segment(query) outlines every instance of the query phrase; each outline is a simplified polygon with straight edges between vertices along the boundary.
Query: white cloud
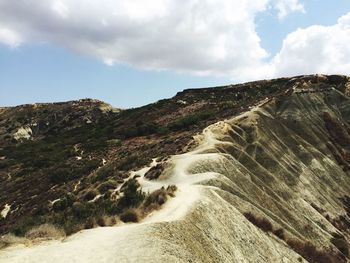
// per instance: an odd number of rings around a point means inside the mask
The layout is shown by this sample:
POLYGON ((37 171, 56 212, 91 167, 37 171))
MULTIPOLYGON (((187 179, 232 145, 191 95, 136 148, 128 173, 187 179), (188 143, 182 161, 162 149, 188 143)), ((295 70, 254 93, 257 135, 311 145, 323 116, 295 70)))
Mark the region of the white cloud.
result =
POLYGON ((197 74, 207 74, 226 75, 238 79, 249 78, 253 74, 261 76, 274 68, 261 61, 268 58, 268 54, 261 46, 259 37, 256 31, 255 18, 258 13, 263 12, 272 4, 278 9, 281 16, 285 16, 288 12, 302 10, 298 0, 190 0, 186 1, 170 0, 64 0, 0 0, 0 25, 4 25, 5 30, 0 31, 0 41, 11 46, 16 46, 23 42, 46 42, 73 50, 99 59, 108 65, 123 63, 143 68, 160 70, 164 69, 197 74))
POLYGON ((10 29, 5 27, 1 27, 1 23, 0 26, 0 43, 2 43, 11 47, 11 48, 15 48, 19 46, 20 45, 22 41, 20 36, 15 32, 10 29))
POLYGON ((239 81, 290 75, 317 73, 335 73, 350 74, 350 13, 340 18, 334 26, 313 26, 297 30, 286 37, 278 54, 271 58, 261 46, 259 37, 256 31, 255 18, 257 14, 263 12, 271 6, 278 10, 278 15, 281 20, 291 12, 305 12, 302 3, 297 0, 197 0, 180 1, 176 0, 128 0, 83 0, 0 0, 0 42, 14 48, 23 43, 34 42, 46 42, 97 58, 107 65, 112 66, 119 62, 146 69, 161 70, 165 69, 204 75, 225 75, 239 81))
POLYGON ((313 26, 303 29, 299 29, 287 36, 284 41, 281 50, 275 57, 272 62, 274 69, 273 75, 278 76, 319 73, 332 74, 350 74, 350 12, 348 14, 340 18, 335 26, 313 26))
POLYGON ((298 1, 300 0, 277 0, 275 8, 278 10, 278 15, 279 19, 282 19, 286 17, 289 13, 294 12, 301 12, 305 13, 305 9, 303 4, 298 1))
POLYGON ((53 11, 57 13, 60 17, 65 18, 67 18, 69 15, 69 10, 67 6, 61 1, 57 0, 53 1, 53 2, 51 7, 53 11))

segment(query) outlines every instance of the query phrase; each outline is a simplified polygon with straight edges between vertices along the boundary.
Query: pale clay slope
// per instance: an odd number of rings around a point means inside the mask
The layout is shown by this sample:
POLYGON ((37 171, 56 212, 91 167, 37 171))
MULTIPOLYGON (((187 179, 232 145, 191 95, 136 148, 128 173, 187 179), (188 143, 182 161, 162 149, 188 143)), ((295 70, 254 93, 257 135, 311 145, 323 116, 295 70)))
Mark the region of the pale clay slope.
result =
MULTIPOLYGON (((264 233, 246 220, 242 213, 248 211, 267 217, 274 225, 283 227, 291 237, 306 237, 318 246, 330 247, 330 233, 335 231, 334 227, 310 206, 311 202, 323 207, 333 217, 342 213, 341 205, 338 199, 342 194, 349 193, 349 180, 346 175, 336 164, 324 144, 327 138, 320 112, 328 111, 340 118, 344 118, 342 110, 349 106, 349 100, 334 90, 331 95, 335 103, 328 104, 324 102, 323 94, 292 95, 292 99, 277 108, 273 102, 257 107, 246 113, 227 121, 215 124, 205 129, 202 135, 195 137, 200 146, 192 152, 172 157, 172 164, 156 182, 149 182, 142 177, 138 179, 145 189, 151 191, 164 185, 175 184, 179 187, 176 197, 167 202, 163 209, 150 215, 142 223, 117 226, 83 231, 64 240, 47 242, 31 247, 12 247, 0 252, 0 262, 141 262, 299 262, 300 256, 294 252, 285 244, 272 235, 264 233), (314 124, 304 126, 302 122, 314 124)), ((146 172, 148 168, 137 172, 142 175, 146 172)))

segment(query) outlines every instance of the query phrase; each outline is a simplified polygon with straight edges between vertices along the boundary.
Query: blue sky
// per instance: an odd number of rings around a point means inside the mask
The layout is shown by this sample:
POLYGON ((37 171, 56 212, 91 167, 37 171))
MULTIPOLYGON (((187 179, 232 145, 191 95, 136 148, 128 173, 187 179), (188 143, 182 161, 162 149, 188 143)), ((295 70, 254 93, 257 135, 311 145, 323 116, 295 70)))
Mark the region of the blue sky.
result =
MULTIPOLYGON (((136 0, 132 8, 140 8, 141 12, 117 13, 128 10, 124 2, 111 17, 108 9, 90 10, 86 7, 83 11, 77 8, 82 0, 66 1, 56 1, 50 6, 44 3, 34 12, 21 1, 16 4, 9 0, 0 0, 0 106, 9 106, 27 103, 63 101, 89 97, 103 100, 117 107, 126 108, 139 106, 172 96, 185 88, 215 86, 257 79, 292 75, 302 73, 335 73, 350 74, 347 68, 350 51, 347 44, 350 33, 350 1, 344 0, 324 1, 326 0, 292 1, 285 0, 267 1, 254 8, 254 1, 248 0, 245 6, 239 6, 243 1, 236 1, 231 5, 222 0, 216 11, 220 15, 220 8, 228 8, 244 10, 234 14, 237 18, 213 16, 216 22, 212 22, 209 14, 214 13, 212 6, 198 2, 194 16, 192 7, 179 7, 179 16, 168 15, 167 10, 173 10, 176 0, 171 7, 160 5, 159 0, 155 0, 154 4, 162 7, 157 12, 145 9, 140 2, 136 0), (101 21, 101 29, 96 28, 96 23, 85 23, 88 17, 101 21), (24 17, 21 23, 15 21, 10 17, 24 17), (174 34, 168 34, 175 26, 179 28, 174 34), (192 17, 190 23, 183 23, 188 17, 192 17), (318 50, 311 58, 310 50, 318 50), (73 16, 78 9, 80 16, 73 16), (216 38, 224 40, 217 43, 216 38), (193 16, 197 20, 193 23, 193 16), (130 41, 123 41, 129 37, 130 41)), ((117 6, 121 0, 104 0, 108 6, 117 6)))

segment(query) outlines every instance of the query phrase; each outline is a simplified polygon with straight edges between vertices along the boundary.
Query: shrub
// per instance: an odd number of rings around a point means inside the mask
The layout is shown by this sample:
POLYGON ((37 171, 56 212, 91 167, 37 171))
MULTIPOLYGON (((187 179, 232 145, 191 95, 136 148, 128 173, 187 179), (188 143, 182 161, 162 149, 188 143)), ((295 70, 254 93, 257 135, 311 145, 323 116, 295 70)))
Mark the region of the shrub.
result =
POLYGON ((143 166, 149 163, 149 159, 143 157, 138 155, 131 155, 124 158, 115 166, 116 170, 127 171, 131 170, 130 169, 138 167, 143 166))
POLYGON ((111 216, 108 216, 105 215, 98 217, 96 221, 97 225, 103 227, 108 226, 112 226, 116 224, 116 220, 115 217, 111 216))
POLYGON ((265 232, 271 232, 273 231, 273 227, 271 223, 265 218, 261 218, 256 216, 250 212, 246 212, 248 213, 244 213, 244 215, 248 220, 249 221, 259 228, 263 230, 265 232))
POLYGON ((273 234, 279 238, 279 239, 284 240, 285 240, 285 236, 284 229, 280 228, 278 229, 273 230, 273 234))
POLYGON ((102 194, 106 192, 111 189, 114 189, 116 186, 116 182, 111 180, 106 181, 108 182, 104 182, 99 185, 97 189, 98 189, 98 191, 102 194))
POLYGON ((121 146, 122 144, 120 140, 118 139, 111 139, 107 141, 107 144, 110 146, 116 146, 114 147, 118 146, 121 146))
POLYGON ((139 186, 140 186, 136 179, 133 178, 124 183, 124 184, 121 189, 124 193, 124 195, 120 198, 118 202, 118 206, 122 209, 136 207, 140 204, 141 204, 145 197, 145 194, 141 191, 143 190, 138 190, 139 186))
POLYGON ((74 202, 72 208, 73 213, 78 219, 83 218, 85 218, 86 212, 86 207, 80 202, 74 202))
POLYGON ((84 200, 86 201, 90 201, 94 199, 99 193, 96 189, 91 189, 87 191, 84 196, 84 200))
POLYGON ((91 217, 89 217, 86 221, 84 225, 84 228, 87 229, 91 229, 95 227, 96 226, 96 222, 95 218, 91 217))
POLYGON ((106 218, 103 216, 99 217, 98 217, 96 221, 97 225, 102 227, 106 226, 106 218))
POLYGON ((54 226, 50 224, 44 224, 39 226, 38 226, 31 229, 25 234, 25 237, 31 240, 40 238, 51 239, 55 239, 60 238, 65 236, 65 232, 61 229, 54 226))
POLYGON ((147 123, 141 122, 137 122, 134 127, 127 129, 123 131, 122 136, 125 138, 130 138, 134 137, 143 136, 154 134, 164 134, 168 132, 168 130, 164 127, 158 124, 153 122, 147 123))
POLYGON ((57 201, 52 205, 52 207, 53 211, 57 212, 62 211, 67 208, 67 203, 65 199, 61 199, 57 201))
POLYGON ((208 119, 214 115, 214 112, 210 111, 203 111, 205 112, 201 112, 193 114, 188 115, 184 117, 180 118, 175 121, 171 123, 169 123, 167 127, 171 130, 176 131, 184 129, 186 129, 192 125, 196 124, 201 121, 204 120, 208 119))
POLYGON ((331 253, 331 252, 323 250, 318 250, 314 245, 309 242, 303 242, 299 240, 295 239, 288 239, 286 242, 293 250, 304 258, 308 261, 314 263, 334 263, 345 262, 345 261, 331 253))
POLYGON ((163 187, 153 192, 149 195, 146 198, 142 206, 142 207, 145 213, 150 212, 150 211, 159 209, 167 200, 168 196, 173 197, 176 195, 174 194, 177 189, 178 188, 174 185, 170 185, 172 186, 168 186, 166 189, 163 187))
POLYGON ((151 208, 151 210, 157 209, 166 202, 167 198, 167 194, 164 187, 162 187, 162 188, 155 191, 148 195, 143 205, 144 209, 147 210, 150 208, 151 208))
POLYGON ((349 256, 349 248, 348 243, 344 236, 340 234, 336 233, 334 233, 332 239, 331 237, 331 242, 340 252, 344 257, 348 258, 349 256))
POLYGON ((63 167, 61 168, 50 169, 49 174, 49 178, 52 183, 57 184, 63 183, 68 181, 69 180, 69 176, 70 172, 68 168, 63 167))
POLYGON ((109 177, 113 176, 114 172, 115 172, 114 167, 112 164, 108 164, 98 169, 95 175, 92 179, 92 182, 95 183, 95 182, 104 180, 108 178, 109 177))
POLYGON ((157 164, 157 165, 153 167, 148 171, 146 172, 145 177, 146 178, 150 180, 153 180, 159 178, 159 177, 162 173, 164 170, 164 165, 160 164, 157 164))
POLYGON ((138 211, 134 209, 128 209, 120 215, 121 222, 122 221, 126 223, 129 222, 139 222, 140 218, 140 215, 138 211))

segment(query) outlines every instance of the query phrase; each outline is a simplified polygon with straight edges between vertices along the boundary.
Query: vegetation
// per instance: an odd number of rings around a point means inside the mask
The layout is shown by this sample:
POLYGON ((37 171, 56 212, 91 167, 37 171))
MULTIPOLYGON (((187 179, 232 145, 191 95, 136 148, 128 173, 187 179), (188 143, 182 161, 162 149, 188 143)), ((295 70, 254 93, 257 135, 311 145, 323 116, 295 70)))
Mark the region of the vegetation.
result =
MULTIPOLYGON (((270 232, 280 239, 286 242, 289 246, 291 248, 297 253, 310 262, 315 263, 333 263, 346 262, 345 257, 340 257, 329 251, 321 249, 317 249, 313 244, 307 241, 305 242, 297 239, 291 238, 287 238, 285 234, 283 229, 279 228, 280 229, 274 229, 273 225, 269 220, 265 218, 261 218, 256 216, 250 212, 247 212, 243 214, 248 220, 256 226, 261 229, 265 232, 270 232)), ((347 252, 345 250, 343 240, 337 240, 337 243, 346 254, 347 252)))
POLYGON ((135 209, 128 209, 120 215, 120 219, 124 222, 126 223, 129 222, 139 222, 140 218, 140 216, 137 210, 135 209))
POLYGON ((331 239, 331 243, 336 247, 344 258, 349 258, 349 246, 347 241, 343 235, 336 233, 334 233, 331 239))
POLYGON ((37 238, 46 239, 55 239, 66 236, 65 235, 65 232, 61 229, 49 224, 45 224, 38 226, 31 229, 26 233, 25 237, 29 239, 39 239, 37 238))
POLYGON ((118 207, 122 210, 128 208, 133 208, 139 206, 145 198, 145 194, 141 191, 143 190, 138 190, 140 186, 136 179, 134 178, 128 181, 122 186, 121 190, 122 190, 124 195, 119 199, 118 203, 118 207))
POLYGON ((170 130, 176 131, 184 129, 187 129, 191 126, 198 123, 198 122, 209 119, 211 117, 215 114, 214 113, 213 111, 203 111, 205 112, 200 112, 195 114, 191 114, 181 118, 167 125, 170 130))
POLYGON ((297 253, 299 254, 308 261, 312 263, 334 263, 347 262, 342 259, 332 253, 332 252, 324 250, 317 249, 314 245, 309 242, 303 242, 299 240, 295 239, 287 239, 286 241, 289 246, 297 253))
POLYGON ((249 221, 256 226, 261 229, 265 232, 271 232, 273 231, 273 227, 270 221, 269 221, 265 218, 256 217, 255 215, 250 212, 246 212, 248 213, 244 213, 244 215, 248 220, 249 221))
POLYGON ((144 213, 147 213, 151 211, 159 209, 168 199, 168 197, 174 197, 176 192, 177 188, 175 185, 171 185, 166 188, 164 187, 155 191, 147 196, 143 204, 142 205, 142 209, 144 213))

